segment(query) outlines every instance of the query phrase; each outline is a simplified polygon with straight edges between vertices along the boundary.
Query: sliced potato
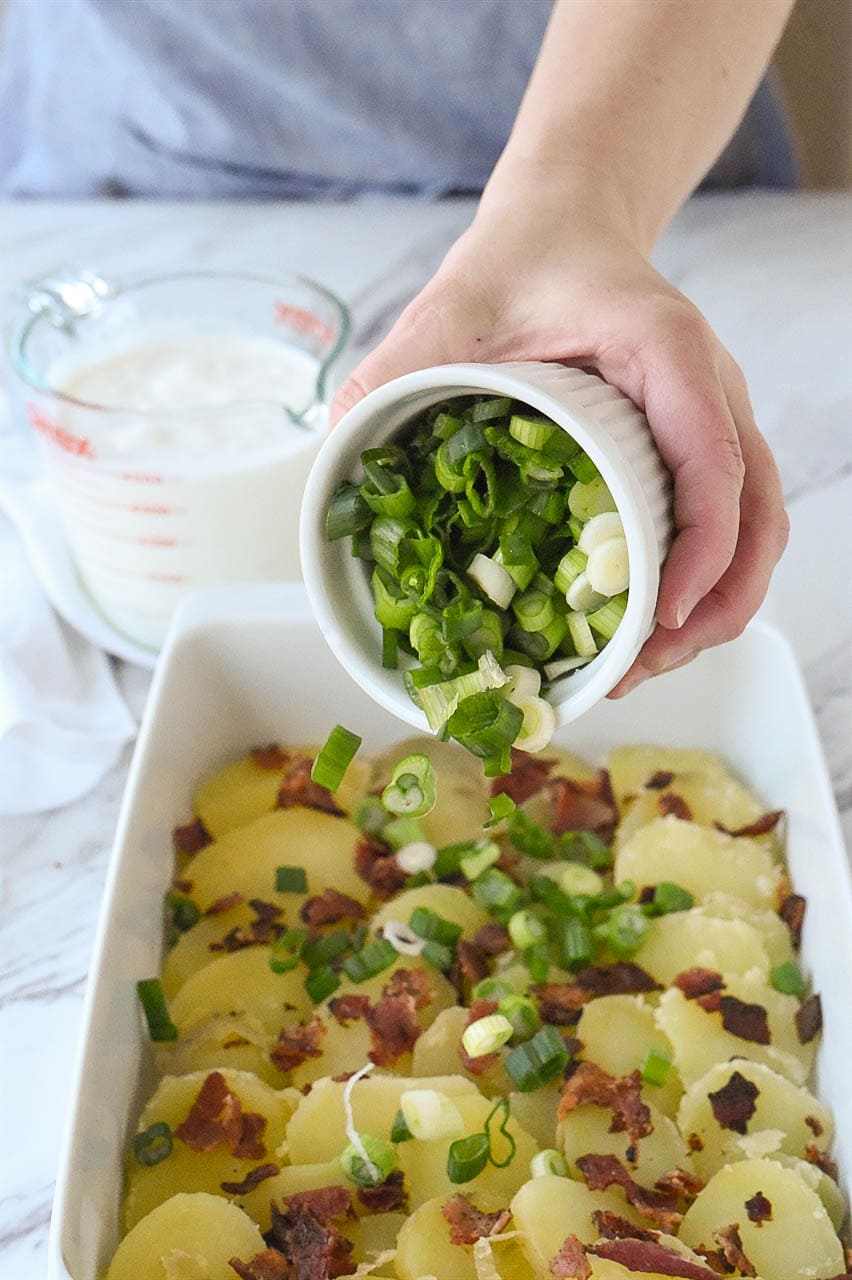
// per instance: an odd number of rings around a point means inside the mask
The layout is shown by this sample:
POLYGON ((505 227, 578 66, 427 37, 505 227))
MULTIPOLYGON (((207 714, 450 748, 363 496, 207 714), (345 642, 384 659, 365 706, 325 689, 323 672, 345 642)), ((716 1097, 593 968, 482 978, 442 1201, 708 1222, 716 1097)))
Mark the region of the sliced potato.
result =
POLYGON ((630 1170, 632 1178, 650 1188, 658 1178, 678 1167, 690 1171, 693 1165, 686 1146, 673 1122, 645 1099, 651 1114, 651 1132, 634 1143, 626 1132, 611 1132, 612 1114, 610 1109, 592 1105, 581 1106, 570 1111, 559 1123, 557 1131, 557 1146, 562 1150, 572 1177, 582 1177, 575 1161, 588 1154, 615 1155, 630 1170))
POLYGON ((246 1261, 264 1249, 265 1245, 257 1226, 239 1209, 220 1196, 197 1192, 175 1194, 139 1221, 120 1243, 106 1274, 106 1280, 172 1280, 179 1276, 194 1280, 233 1280, 234 1272, 228 1261, 234 1256, 246 1261))
POLYGON ((520 1125, 537 1143, 542 1150, 556 1147, 557 1112, 562 1090, 562 1081, 558 1080, 530 1092, 511 1091, 508 1095, 511 1112, 520 1125))
POLYGON ((472 1247, 452 1244, 450 1237, 449 1225, 443 1217, 442 1206, 445 1197, 438 1197, 421 1205, 410 1215, 401 1229, 397 1243, 397 1253, 394 1263, 399 1280, 426 1280, 430 1276, 451 1278, 455 1280, 477 1280, 472 1247))
POLYGON ((392 919, 407 924, 413 911, 418 907, 428 908, 462 929, 464 938, 472 938, 481 927, 492 919, 462 888, 440 883, 434 883, 417 887, 400 893, 379 908, 372 917, 370 925, 373 932, 392 919))
POLYGON ((775 909, 750 906, 741 899, 724 893, 714 891, 706 896, 702 904, 694 909, 702 916, 726 920, 740 920, 750 925, 760 933, 772 968, 796 958, 788 928, 775 909))
POLYGON ((248 925, 257 917, 246 901, 224 911, 201 917, 193 927, 180 935, 174 945, 164 956, 161 977, 164 991, 168 999, 172 999, 188 977, 227 952, 211 948, 211 944, 222 942, 232 929, 248 925))
POLYGON ((216 1015, 250 1016, 274 1037, 282 1026, 289 1026, 312 1013, 313 1005, 304 988, 304 981, 307 971, 303 965, 283 974, 273 972, 269 965, 270 947, 253 947, 221 956, 188 978, 170 1004, 171 1017, 181 1033, 216 1015))
POLYGON ((262 1182, 256 1187, 245 1194, 232 1197, 235 1203, 245 1210, 265 1233, 270 1227, 270 1205, 272 1201, 280 1206, 283 1199, 294 1194, 330 1186, 342 1186, 353 1192, 353 1186, 345 1179, 338 1159, 326 1162, 310 1164, 284 1164, 278 1173, 262 1182))
POLYGON ((197 1071, 227 1068, 250 1071, 275 1088, 282 1089, 287 1083, 287 1076, 276 1067, 269 1056, 275 1039, 257 1019, 245 1014, 214 1014, 195 1024, 175 1041, 156 1046, 157 1071, 162 1075, 182 1075, 197 1071))
POLYGON ((669 748, 651 745, 621 746, 611 751, 606 761, 613 792, 620 807, 628 797, 639 795, 653 777, 660 773, 687 774, 707 778, 729 776, 729 771, 722 758, 708 751, 690 748, 669 748))
POLYGON ((770 965, 761 933, 743 920, 725 920, 702 914, 699 909, 671 913, 651 920, 646 940, 634 957, 634 962, 664 985, 670 985, 677 975, 694 966, 737 974, 757 969, 768 975, 770 965))
MULTIPOLYGON (((649 1051, 653 1050, 671 1060, 673 1056, 671 1044, 656 1024, 653 1007, 642 995, 612 995, 598 998, 584 1006, 576 1032, 583 1045, 582 1058, 592 1061, 613 1076, 620 1078, 641 1067, 649 1051)), ((666 1115, 674 1117, 683 1091, 677 1069, 672 1065, 662 1086, 646 1085, 645 1097, 666 1115)))
POLYGON ((525 1182, 511 1201, 511 1209, 515 1226, 521 1231, 522 1247, 537 1277, 551 1278, 550 1263, 568 1235, 574 1235, 584 1243, 591 1243, 599 1239, 599 1231, 592 1218, 595 1210, 609 1211, 637 1225, 642 1221, 628 1204, 620 1190, 611 1189, 601 1192, 592 1192, 582 1183, 569 1178, 546 1175, 525 1182))

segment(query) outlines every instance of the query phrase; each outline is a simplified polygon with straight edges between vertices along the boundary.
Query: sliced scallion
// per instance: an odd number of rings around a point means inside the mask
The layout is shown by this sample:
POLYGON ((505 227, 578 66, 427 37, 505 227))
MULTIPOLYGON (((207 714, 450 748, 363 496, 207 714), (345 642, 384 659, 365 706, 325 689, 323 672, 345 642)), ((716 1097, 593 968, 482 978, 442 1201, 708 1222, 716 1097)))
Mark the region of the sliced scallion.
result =
POLYGON ((308 890, 307 872, 302 866, 278 866, 275 872, 275 891, 281 893, 307 894, 308 890))
POLYGON ((336 791, 362 742, 362 738, 337 724, 314 762, 311 772, 312 781, 332 792, 336 791))
POLYGON ((137 993, 142 1006, 150 1038, 154 1042, 167 1042, 177 1040, 179 1032, 170 1016, 166 999, 160 979, 153 978, 136 982, 137 993))
POLYGON ((172 1131, 169 1125, 164 1122, 156 1122, 147 1129, 135 1135, 133 1141, 133 1148, 135 1157, 138 1163, 146 1167, 151 1167, 157 1165, 169 1156, 173 1148, 172 1131))
POLYGON ((396 816, 421 817, 433 810, 436 800, 436 775, 431 761, 428 755, 417 753, 406 756, 395 766, 390 781, 382 793, 382 802, 387 811, 396 816))
POLYGON ((490 1146, 488 1136, 483 1132, 456 1140, 450 1145, 447 1162, 447 1177, 452 1184, 462 1184, 472 1181, 488 1164, 490 1146))

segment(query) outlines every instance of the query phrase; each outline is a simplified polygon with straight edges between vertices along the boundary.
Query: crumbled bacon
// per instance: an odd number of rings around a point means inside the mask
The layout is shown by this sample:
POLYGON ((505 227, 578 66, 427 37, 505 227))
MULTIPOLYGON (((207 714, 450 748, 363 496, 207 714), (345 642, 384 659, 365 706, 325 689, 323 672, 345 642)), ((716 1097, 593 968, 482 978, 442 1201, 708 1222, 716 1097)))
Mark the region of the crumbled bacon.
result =
POLYGON ((282 913, 282 909, 275 905, 258 899, 251 899, 249 904, 255 915, 255 919, 245 926, 235 925, 223 939, 209 943, 209 950, 216 951, 234 952, 255 945, 268 945, 277 939, 283 931, 283 925, 277 924, 277 919, 282 913))
POLYGON ((261 1138, 266 1126, 266 1118, 256 1113, 244 1113, 239 1098, 229 1087, 223 1075, 215 1070, 206 1077, 185 1120, 174 1129, 175 1135, 194 1151, 210 1151, 221 1143, 226 1144, 235 1157, 247 1159, 262 1159, 267 1152, 261 1138))
POLYGON ((275 743, 262 747, 254 748, 250 753, 252 761, 262 770, 276 772, 283 770, 290 759, 290 754, 275 743))
POLYGON ((202 820, 199 818, 188 824, 175 827, 173 831, 173 842, 176 851, 190 857, 211 843, 213 838, 207 830, 202 820))
POLYGON ((788 894, 781 903, 778 913, 787 926, 794 947, 797 951, 800 947, 802 927, 806 908, 806 899, 799 894, 788 894))
POLYGON ((511 947, 511 939, 507 928, 498 922, 492 921, 480 927, 476 933, 473 940, 476 946, 489 956, 496 956, 511 947))
POLYGON ((694 1153, 703 1151, 704 1147, 704 1143, 700 1135, 694 1133, 688 1134, 687 1143, 689 1151, 694 1153))
POLYGON ((663 816, 672 816, 685 821, 692 820, 692 810, 684 798, 674 793, 666 792, 659 795, 657 801, 658 812, 663 816))
POLYGON ((654 1184, 657 1189, 667 1194, 673 1195, 686 1200, 694 1199, 703 1189, 705 1185, 704 1181, 693 1173, 678 1166, 656 1179, 654 1184))
POLYGON ((694 967, 678 974, 673 981, 673 985, 677 987, 683 992, 687 999, 695 999, 724 989, 725 983, 723 976, 716 971, 700 967, 694 967))
POLYGON ((738 1223, 734 1223, 713 1231, 713 1238, 719 1246, 723 1257, 726 1263, 737 1270, 743 1277, 756 1277, 757 1273, 753 1265, 744 1253, 740 1236, 738 1223))
POLYGON ((641 1099, 641 1074, 637 1069, 621 1078, 616 1078, 592 1062, 584 1061, 577 1064, 576 1069, 564 1086, 558 1109, 558 1117, 561 1121, 574 1108, 590 1104, 610 1109, 614 1113, 609 1132, 627 1132, 633 1144, 649 1134, 653 1127, 649 1108, 641 1099))
POLYGON ((816 1144, 810 1143, 805 1147, 805 1159, 817 1167, 828 1176, 837 1182, 838 1174, 838 1168, 836 1163, 828 1153, 817 1148, 816 1144))
POLYGON ((384 996, 368 1012, 366 1019, 371 1032, 371 1046, 369 1057, 377 1066, 392 1067, 400 1057, 412 1050, 421 1030, 416 1015, 416 1004, 413 995, 405 993, 393 996, 384 996))
POLYGON ((247 1174, 241 1182, 221 1182, 220 1187, 228 1195, 243 1195, 249 1192, 265 1181, 279 1173, 280 1169, 277 1164, 269 1162, 257 1166, 247 1174))
POLYGON ((646 1241, 656 1241, 659 1237, 659 1232, 637 1226, 619 1215, 607 1210, 596 1209, 592 1213, 592 1220, 601 1237, 608 1240, 630 1238, 646 1241))
POLYGON ((174 878, 173 887, 180 893, 187 895, 191 895, 194 888, 194 883, 191 879, 185 878, 174 878))
POLYGON ((328 1003, 330 1011, 341 1026, 347 1026, 353 1021, 366 1018, 371 1006, 369 997, 358 994, 351 993, 332 997, 328 1003))
POLYGON ((450 1238, 452 1243, 458 1245, 472 1245, 479 1239, 488 1237, 501 1233, 511 1218, 510 1210, 502 1210, 490 1213, 479 1210, 464 1193, 458 1193, 442 1205, 441 1212, 450 1229, 450 1238))
POLYGON ((666 770, 657 770, 644 784, 645 789, 652 790, 663 790, 669 786, 674 780, 676 776, 674 772, 666 770))
POLYGON ((618 1158, 611 1155, 588 1154, 577 1158, 576 1164, 590 1190, 595 1191, 605 1190, 613 1184, 621 1187, 628 1202, 645 1218, 664 1231, 671 1232, 680 1223, 682 1215, 677 1211, 674 1197, 658 1191, 649 1190, 634 1182, 618 1158))
POLYGON ((715 1276, 727 1277, 731 1275, 732 1269, 725 1261, 721 1253, 718 1249, 710 1249, 702 1245, 694 1245, 692 1251, 702 1257, 710 1271, 715 1276))
POLYGON ((559 1280, 588 1280, 592 1273, 591 1268, 587 1260, 585 1248, 576 1235, 570 1234, 564 1240, 557 1253, 551 1260, 549 1264, 549 1272, 559 1280))
MULTIPOLYGON (((458 1055, 462 1064, 471 1074, 482 1075, 494 1067, 499 1059, 499 1054, 495 1052, 484 1054, 474 1058, 468 1055, 460 1038, 458 1045, 458 1055)), ((498 1008, 497 1002, 483 999, 473 1001, 469 1008, 466 1027, 482 1018, 494 1014, 498 1008)))
POLYGON ((720 1012, 724 1029, 731 1034, 747 1041, 766 1045, 772 1043, 766 1008, 760 1005, 744 1002, 733 996, 713 992, 698 999, 697 1003, 708 1013, 720 1012))
POLYGON ((592 831, 607 844, 611 843, 618 818, 617 808, 613 799, 608 774, 603 770, 593 782, 584 783, 573 779, 557 778, 547 784, 552 807, 551 829, 556 836, 568 831, 587 830, 592 831))
POLYGON ((309 1205, 294 1205, 292 1196, 289 1205, 283 1212, 272 1204, 272 1223, 266 1239, 290 1261, 291 1269, 286 1275, 286 1280, 333 1280, 350 1272, 354 1265, 352 1260, 353 1244, 341 1234, 333 1222, 320 1220, 309 1205))
POLYGON ((370 887, 379 899, 388 900, 404 886, 408 875, 401 869, 388 845, 371 837, 365 836, 357 843, 354 858, 356 872, 370 887))
POLYGON ((402 1170, 397 1169, 392 1172, 385 1181, 376 1185, 359 1187, 356 1194, 359 1201, 370 1213, 383 1213, 407 1210, 407 1197, 404 1185, 404 1176, 402 1170))
POLYGON ((743 1135, 747 1133, 748 1123, 756 1109, 756 1101, 760 1092, 758 1087, 735 1070, 725 1085, 718 1090, 707 1095, 715 1118, 720 1127, 743 1135))
POLYGON ((575 976, 577 984, 593 996, 617 994, 633 994, 661 990, 661 985, 641 967, 630 962, 623 961, 605 965, 590 965, 579 970, 575 976))
POLYGON ((299 913, 303 922, 316 927, 338 923, 345 919, 358 920, 364 918, 366 912, 362 904, 353 898, 333 888, 326 888, 322 894, 310 897, 303 904, 299 913))
POLYGON ((383 997, 393 997, 403 995, 410 995, 414 1000, 415 1008, 419 1010, 427 1007, 435 999, 435 992, 428 974, 424 970, 400 968, 394 972, 383 988, 382 993, 383 997))
POLYGON ((635 1273, 652 1273, 684 1280, 717 1280, 716 1274, 707 1267, 696 1263, 658 1241, 647 1241, 634 1238, 624 1238, 587 1246, 587 1252, 597 1257, 614 1262, 635 1273))
POLYGON ((343 1186, 335 1184, 295 1193, 287 1197, 288 1208, 298 1211, 308 1211, 324 1225, 336 1218, 352 1218, 354 1213, 350 1191, 343 1186))
POLYGON ((234 907, 242 905, 245 900, 244 896, 238 892, 234 892, 217 899, 207 908, 204 914, 207 916, 213 916, 224 913, 234 907))
POLYGON ((745 1201, 745 1206, 749 1220, 758 1227, 762 1226, 764 1222, 772 1219, 772 1204, 762 1192, 758 1191, 752 1197, 745 1201))
POLYGON ((560 983, 547 983, 537 985, 534 989, 539 1001, 539 1013, 544 1022, 559 1026, 567 1026, 575 1024, 578 1020, 583 1006, 592 997, 588 991, 576 984, 560 983))
POLYGON ((810 1115, 804 1116, 804 1121, 815 1137, 821 1136, 824 1131, 824 1127, 817 1117, 810 1115))
POLYGON ((304 756, 293 760, 288 764, 282 778, 278 793, 277 808, 301 806, 318 810, 334 816, 342 816, 343 811, 336 803, 330 791, 311 780, 312 761, 304 756))
POLYGON ((813 994, 804 1001, 795 1014, 795 1024, 799 1041, 802 1045, 809 1043, 820 1032, 823 1023, 821 1001, 819 994, 813 994))
POLYGON ((512 768, 509 774, 495 778, 491 785, 491 796, 506 793, 518 806, 535 795, 544 787, 556 761, 536 758, 528 753, 512 749, 512 768))
POLYGON ((756 837, 767 834, 774 830, 784 815, 784 810, 778 810, 765 813, 755 820, 736 829, 729 828, 717 821, 714 824, 717 829, 733 837, 756 837))
POLYGON ((463 938, 458 941, 453 976, 456 980, 461 994, 489 975, 489 969, 486 953, 474 943, 463 938))
POLYGON ((322 1050, 320 1046, 323 1038, 327 1033, 327 1026, 315 1013, 310 1023, 281 1030, 270 1055, 272 1062, 283 1072, 289 1071, 310 1059, 321 1056, 322 1050))
POLYGON ((263 1250, 247 1261, 242 1261, 235 1257, 229 1260, 229 1265, 241 1280, 290 1280, 292 1273, 289 1261, 279 1250, 270 1247, 263 1250))

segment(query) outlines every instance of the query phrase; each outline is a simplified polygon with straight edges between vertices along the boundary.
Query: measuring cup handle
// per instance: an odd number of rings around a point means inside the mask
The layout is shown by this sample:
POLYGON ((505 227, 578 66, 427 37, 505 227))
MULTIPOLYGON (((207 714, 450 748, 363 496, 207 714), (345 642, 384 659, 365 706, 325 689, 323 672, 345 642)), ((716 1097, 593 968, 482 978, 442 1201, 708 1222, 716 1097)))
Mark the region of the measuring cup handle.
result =
POLYGON ((62 328, 72 327, 75 320, 96 311, 104 301, 115 296, 118 290, 94 272, 71 265, 61 265, 42 276, 19 283, 14 292, 15 299, 33 315, 44 314, 56 326, 62 328))

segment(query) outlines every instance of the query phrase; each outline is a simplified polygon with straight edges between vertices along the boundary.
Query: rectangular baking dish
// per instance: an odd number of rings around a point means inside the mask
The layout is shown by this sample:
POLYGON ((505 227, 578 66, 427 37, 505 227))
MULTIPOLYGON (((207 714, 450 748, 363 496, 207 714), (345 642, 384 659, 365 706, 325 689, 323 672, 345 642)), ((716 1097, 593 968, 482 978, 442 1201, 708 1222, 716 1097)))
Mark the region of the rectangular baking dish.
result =
MULTIPOLYGON (((70 1116, 56 1187, 49 1252, 49 1280, 96 1280, 117 1246, 123 1151, 144 1096, 151 1090, 154 1072, 135 997, 135 980, 158 973, 163 943, 162 901, 172 873, 171 830, 188 812, 196 780, 259 743, 322 741, 337 721, 364 735, 366 751, 377 750, 405 736, 408 729, 372 703, 339 667, 312 619, 301 587, 284 585, 208 591, 190 599, 177 619, 158 666, 130 772, 109 869, 88 984, 70 1116)), ((640 742, 702 747, 721 753, 765 801, 767 809, 784 808, 788 815, 788 858, 794 887, 808 899, 802 949, 803 962, 823 1000, 825 1029, 818 1060, 817 1088, 837 1117, 836 1151, 847 1196, 852 1178, 852 1097, 847 1069, 852 1058, 852 884, 827 771, 800 674, 786 641, 772 628, 757 621, 735 643, 705 654, 698 662, 645 685, 625 700, 601 705, 558 735, 569 748, 596 761, 613 745, 640 742)))

